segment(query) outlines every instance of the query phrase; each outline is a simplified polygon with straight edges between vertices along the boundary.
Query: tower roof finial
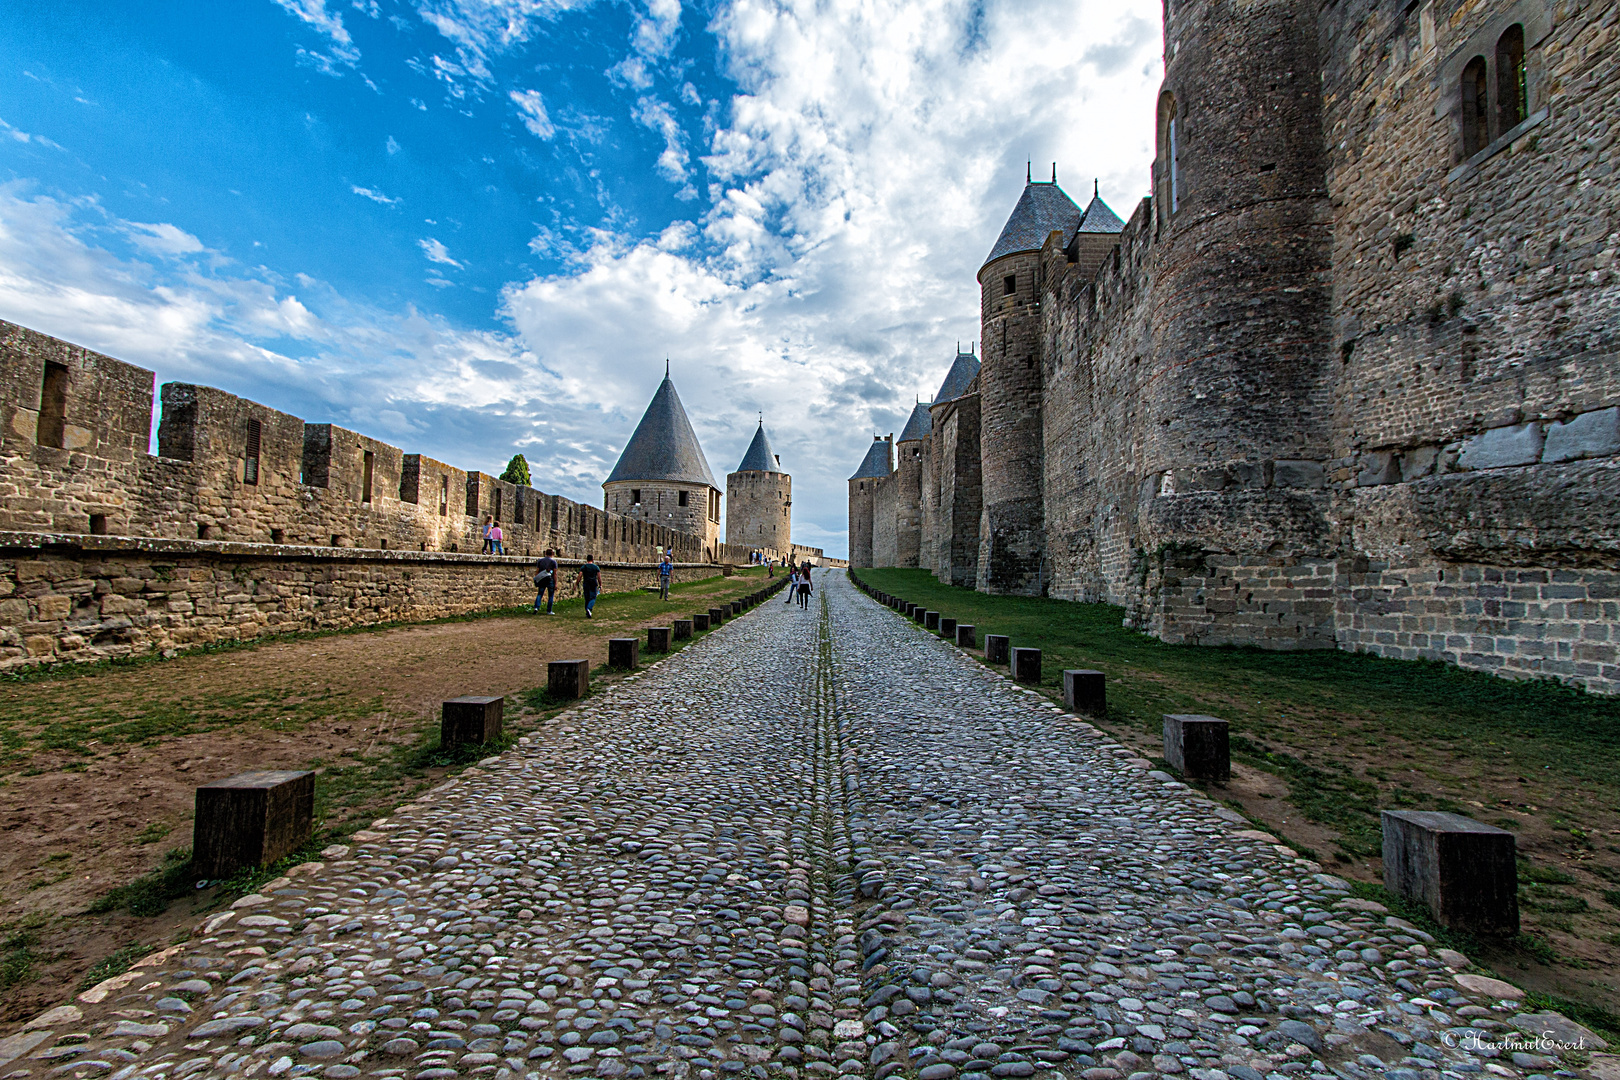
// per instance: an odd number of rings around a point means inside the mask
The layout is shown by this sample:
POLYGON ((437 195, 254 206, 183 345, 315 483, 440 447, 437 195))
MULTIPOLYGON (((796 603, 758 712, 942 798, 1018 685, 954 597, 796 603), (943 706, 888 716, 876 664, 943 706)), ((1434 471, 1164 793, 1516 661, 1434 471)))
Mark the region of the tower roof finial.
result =
POLYGON ((1100 183, 1098 179, 1094 177, 1094 198, 1099 197, 1100 187, 1100 183))
POLYGON ((667 355, 666 357, 666 379, 668 379, 670 375, 670 361, 667 355))
POLYGON ((1026 166, 1026 183, 1032 182, 1032 161, 1027 159, 1026 166))
POLYGON ((1057 174, 1056 163, 1055 160, 1052 164, 1052 182, 1055 184, 1057 181, 1057 174))

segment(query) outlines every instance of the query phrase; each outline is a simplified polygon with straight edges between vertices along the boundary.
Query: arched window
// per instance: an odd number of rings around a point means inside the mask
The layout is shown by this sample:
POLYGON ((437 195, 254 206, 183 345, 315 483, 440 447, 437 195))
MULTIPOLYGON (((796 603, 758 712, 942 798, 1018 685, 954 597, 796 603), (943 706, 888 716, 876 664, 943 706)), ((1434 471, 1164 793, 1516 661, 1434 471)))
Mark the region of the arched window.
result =
POLYGON ((1528 115, 1528 90, 1525 54, 1525 36, 1522 24, 1513 24, 1501 36, 1496 46, 1498 134, 1504 133, 1525 120, 1528 115))
POLYGON ((1165 215, 1173 214, 1178 210, 1181 193, 1181 178, 1179 164, 1180 133, 1178 129, 1179 119, 1177 104, 1173 94, 1167 92, 1161 95, 1158 112, 1158 157, 1160 164, 1160 190, 1157 194, 1165 215))
POLYGON ((1463 155, 1466 159, 1484 149, 1489 142, 1487 65, 1484 56, 1476 56, 1464 68, 1461 78, 1461 111, 1463 155))

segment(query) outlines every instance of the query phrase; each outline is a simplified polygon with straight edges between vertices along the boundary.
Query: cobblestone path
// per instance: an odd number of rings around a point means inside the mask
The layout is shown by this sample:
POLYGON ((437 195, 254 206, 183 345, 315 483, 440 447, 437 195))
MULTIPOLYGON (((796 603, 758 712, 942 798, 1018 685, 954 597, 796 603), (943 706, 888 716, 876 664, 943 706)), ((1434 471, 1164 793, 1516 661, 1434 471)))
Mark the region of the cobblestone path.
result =
POLYGON ((514 749, 471 770, 202 924, 192 939, 34 1021, 33 1028, 0 1043, 0 1076, 622 1077, 900 1075, 928 1080, 1022 1076, 1258 1078, 1554 1074, 1552 1059, 1465 1046, 1464 1032, 1496 1042, 1522 1010, 1462 987, 1426 936, 1364 901, 1086 725, 1006 681, 827 574, 810 611, 770 601, 694 646, 574 708, 514 749))

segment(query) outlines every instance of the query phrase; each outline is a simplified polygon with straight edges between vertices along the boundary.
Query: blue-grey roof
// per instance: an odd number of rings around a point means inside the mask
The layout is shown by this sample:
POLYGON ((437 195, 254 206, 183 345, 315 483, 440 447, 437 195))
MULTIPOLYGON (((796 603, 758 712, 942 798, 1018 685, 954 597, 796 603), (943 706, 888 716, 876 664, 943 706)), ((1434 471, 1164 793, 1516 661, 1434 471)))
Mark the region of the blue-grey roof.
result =
POLYGON ((782 470, 763 430, 762 420, 736 472, 751 471, 757 471, 781 473, 782 470))
POLYGON ((666 375, 604 485, 619 481, 672 481, 716 486, 697 438, 671 380, 666 375))
POLYGON ((897 442, 919 441, 927 437, 931 431, 932 419, 928 404, 919 403, 914 406, 913 411, 898 438, 897 442))
POLYGON ((1050 232, 1061 231, 1066 240, 1073 235, 1083 216, 1080 209, 1055 182, 1029 182, 1000 234, 985 263, 1013 253, 1039 250, 1050 232))
POLYGON ((952 400, 961 397, 974 377, 978 374, 981 362, 975 354, 961 354, 959 351, 934 400, 936 404, 952 400))
POLYGON ((891 472, 890 445, 885 439, 875 439, 858 469, 849 479, 879 478, 888 476, 891 472))
POLYGON ((1123 231, 1124 223, 1099 197, 1094 196, 1084 213, 1077 230, 1081 233, 1098 233, 1117 234, 1123 231))

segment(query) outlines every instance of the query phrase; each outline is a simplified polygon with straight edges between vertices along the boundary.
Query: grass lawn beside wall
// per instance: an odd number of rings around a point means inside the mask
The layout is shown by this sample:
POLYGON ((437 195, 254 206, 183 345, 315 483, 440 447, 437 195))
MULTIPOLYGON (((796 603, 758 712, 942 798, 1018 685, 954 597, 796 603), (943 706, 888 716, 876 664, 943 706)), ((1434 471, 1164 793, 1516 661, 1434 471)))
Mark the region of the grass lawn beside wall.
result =
MULTIPOLYGON (((1391 660, 1337 651, 1277 652, 1253 648, 1170 645, 1122 626, 1123 608, 1038 598, 992 596, 942 584, 924 569, 860 569, 853 573, 869 585, 976 627, 980 643, 988 632, 1043 651, 1042 691, 1060 702, 1063 668, 1094 668, 1107 676, 1108 716, 1097 723, 1115 737, 1162 764, 1162 715, 1205 712, 1230 722, 1235 776, 1228 785, 1200 784, 1212 797, 1246 814, 1334 873, 1369 883, 1382 882, 1380 808, 1448 810, 1512 831, 1518 839, 1524 934, 1516 944, 1473 943, 1497 970, 1525 984, 1620 1013, 1620 701, 1543 681, 1511 681, 1434 662, 1391 660)), ((1588 1017, 1616 1032, 1620 1021, 1588 1017)))

